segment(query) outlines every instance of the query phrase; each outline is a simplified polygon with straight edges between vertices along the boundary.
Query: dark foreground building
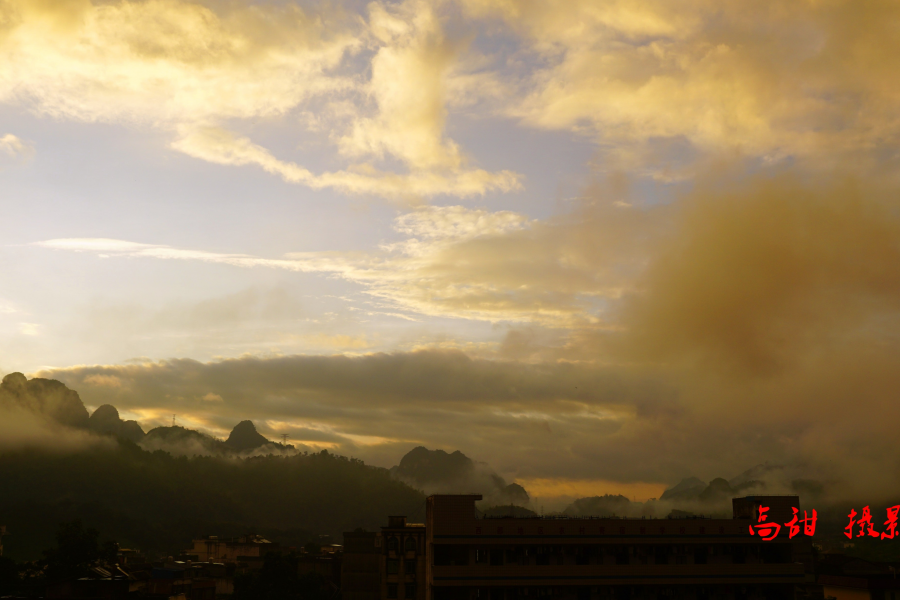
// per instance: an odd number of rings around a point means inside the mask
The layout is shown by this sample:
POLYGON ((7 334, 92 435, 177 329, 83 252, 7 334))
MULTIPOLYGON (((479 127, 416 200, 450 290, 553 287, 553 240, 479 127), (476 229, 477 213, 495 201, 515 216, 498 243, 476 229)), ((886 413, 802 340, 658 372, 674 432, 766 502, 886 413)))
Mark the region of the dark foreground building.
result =
POLYGON ((683 519, 555 518, 477 518, 475 503, 481 495, 438 495, 427 498, 426 600, 507 600, 545 598, 580 600, 822 600, 822 587, 815 585, 810 539, 802 535, 790 541, 783 526, 780 537, 768 542, 749 534, 749 526, 756 524, 756 505, 771 506, 769 521, 784 523, 792 518, 791 506, 800 506, 797 496, 734 499, 734 519, 687 518, 683 519))
POLYGON ((342 600, 424 600, 426 593, 426 534, 424 524, 407 524, 405 516, 390 516, 388 526, 382 527, 380 532, 348 532, 344 534, 344 552, 341 578, 342 600))

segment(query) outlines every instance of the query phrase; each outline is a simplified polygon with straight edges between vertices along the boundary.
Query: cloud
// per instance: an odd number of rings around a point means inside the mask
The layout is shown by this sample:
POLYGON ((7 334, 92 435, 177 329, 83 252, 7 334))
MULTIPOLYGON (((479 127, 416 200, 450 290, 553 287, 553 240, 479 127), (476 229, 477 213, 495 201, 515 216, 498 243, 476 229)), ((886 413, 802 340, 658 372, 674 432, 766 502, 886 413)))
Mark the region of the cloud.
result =
POLYGON ((360 156, 392 154, 412 167, 421 169, 436 168, 458 169, 465 160, 459 148, 453 141, 442 139, 446 116, 446 80, 463 48, 444 37, 440 23, 431 3, 423 1, 401 3, 392 10, 387 5, 376 3, 370 5, 370 30, 382 44, 372 60, 372 76, 366 90, 378 106, 376 117, 356 119, 349 133, 340 139, 341 151, 352 156, 360 156))
POLYGON ((33 156, 34 152, 33 146, 12 134, 5 134, 0 139, 0 168, 6 165, 19 163, 29 159, 33 156))
MULTIPOLYGON (((365 194, 409 200, 444 194, 464 197, 520 188, 520 176, 510 171, 489 172, 468 166, 456 143, 444 136, 447 101, 443 83, 456 64, 458 52, 443 40, 438 20, 428 3, 412 2, 391 7, 377 3, 370 4, 370 23, 333 5, 313 10, 290 3, 279 6, 233 3, 209 5, 188 0, 47 3, 30 0, 3 0, 5 18, 0 28, 0 102, 21 104, 41 115, 77 121, 127 123, 162 129, 175 135, 171 148, 216 164, 255 165, 292 183, 351 194, 365 194), (340 152, 358 162, 346 169, 315 174, 296 163, 275 158, 269 150, 223 127, 257 119, 283 119, 303 109, 319 112, 319 128, 330 130, 340 152), (370 160, 399 159, 406 171, 378 170, 370 160), (365 62, 372 55, 372 81, 364 82, 365 62), (385 33, 411 17, 412 28, 385 33), (329 107, 333 104, 349 109, 343 117, 329 107)), ((24 149, 17 137, 0 137, 0 155, 24 149)))
POLYGON ((22 335, 31 336, 36 336, 40 335, 41 324, 27 322, 19 323, 19 331, 22 335))
POLYGON ((117 377, 113 375, 92 375, 87 377, 83 380, 84 384, 101 387, 116 388, 122 388, 122 381, 117 377))
MULTIPOLYGON (((543 423, 549 419, 559 429, 577 437, 595 435, 599 428, 613 432, 632 410, 632 394, 648 394, 650 389, 630 389, 622 384, 623 374, 566 365, 516 365, 473 360, 455 351, 425 351, 413 353, 373 354, 356 357, 322 356, 248 357, 209 363, 181 360, 120 366, 75 367, 42 373, 67 382, 93 375, 115 376, 128 384, 128 395, 106 387, 83 388, 84 398, 91 404, 109 403, 131 411, 152 405, 159 414, 176 413, 196 422, 206 423, 209 430, 222 435, 243 418, 282 424, 274 428, 310 445, 320 441, 347 454, 366 456, 394 443, 409 444, 426 439, 449 446, 468 445, 491 430, 491 443, 480 447, 485 457, 490 449, 519 447, 522 453, 550 439, 545 436, 518 447, 522 433, 544 431, 543 423), (228 402, 211 404, 198 400, 211 389, 228 389, 228 402)), ((497 456, 510 456, 506 450, 497 456)))
POLYGON ((890 74, 900 67, 896 30, 900 9, 892 2, 873 2, 862 6, 852 1, 790 3, 745 0, 670 2, 654 0, 515 2, 504 0, 461 0, 471 18, 499 18, 521 37, 536 68, 526 73, 521 95, 507 106, 507 111, 531 126, 580 132, 592 137, 602 146, 607 169, 623 168, 665 179, 692 177, 699 159, 734 152, 766 162, 794 159, 832 166, 852 162, 872 169, 897 142, 900 124, 895 108, 900 86, 890 74))
POLYGON ((74 429, 53 423, 29 410, 12 407, 0 406, 0 450, 42 449, 63 452, 75 451, 91 446, 104 445, 106 441, 87 432, 74 429))
POLYGON ((891 195, 863 182, 846 179, 811 185, 788 175, 749 182, 735 190, 701 186, 680 212, 675 229, 658 241, 655 259, 636 286, 641 292, 630 301, 622 314, 634 348, 645 357, 670 359, 698 352, 706 358, 757 371, 783 368, 788 364, 810 359, 819 349, 844 343, 887 341, 900 309, 900 225, 891 195))
POLYGON ((387 243, 377 252, 365 253, 322 252, 288 253, 284 258, 269 259, 240 254, 223 254, 107 239, 61 239, 41 241, 34 245, 59 250, 96 252, 112 256, 205 261, 247 268, 262 267, 302 272, 331 273, 365 287, 368 294, 402 311, 489 321, 531 321, 560 325, 597 320, 597 299, 621 296, 625 279, 615 271, 633 268, 631 232, 649 221, 641 211, 626 209, 608 202, 597 202, 574 214, 538 223, 511 211, 492 212, 458 206, 421 208, 397 217, 395 229, 407 238, 399 242, 387 243), (602 222, 606 230, 602 237, 594 236, 594 230, 602 222))
MULTIPOLYGON (((878 475, 900 467, 890 446, 898 413, 891 399, 900 382, 895 347, 900 336, 900 229, 892 187, 870 181, 837 176, 810 181, 802 175, 723 173, 699 181, 693 190, 671 205, 643 205, 607 186, 592 188, 574 211, 542 220, 461 208, 423 208, 401 216, 394 224, 405 239, 368 254, 305 254, 279 259, 294 268, 333 273, 367 286, 370 294, 423 314, 515 321, 499 348, 467 348, 472 355, 439 349, 358 356, 251 357, 208 363, 185 361, 56 370, 47 375, 77 382, 88 374, 113 374, 140 390, 126 402, 203 413, 203 408, 165 397, 198 398, 212 389, 229 389, 228 411, 207 416, 223 428, 243 418, 279 420, 337 432, 336 450, 390 464, 415 444, 456 449, 493 465, 506 479, 602 480, 656 484, 685 476, 728 477, 764 460, 795 465, 844 494, 880 498, 897 492, 895 484, 878 475), (372 436, 380 441, 367 443, 351 436, 372 436)), ((107 391, 97 388, 91 404, 111 401, 107 391)))
POLYGON ((337 66, 346 51, 356 43, 347 25, 328 30, 323 22, 342 19, 340 14, 306 13, 294 5, 259 7, 227 4, 215 11, 199 3, 177 0, 125 1, 97 4, 89 1, 50 3, 21 0, 5 0, 1 51, 7 58, 0 69, 0 101, 29 101, 33 109, 49 116, 87 121, 122 121, 152 124, 199 122, 229 118, 246 118, 284 114, 305 98, 346 85, 340 78, 328 76, 325 72, 337 66))
POLYGON ((417 170, 404 174, 377 170, 369 164, 357 165, 354 170, 324 173, 317 175, 294 163, 282 161, 276 158, 267 150, 245 138, 239 138, 220 128, 207 127, 190 130, 172 144, 173 147, 189 155, 214 163, 230 165, 255 165, 292 183, 302 183, 314 189, 331 188, 351 194, 372 194, 395 199, 412 199, 450 193, 462 197, 481 195, 494 190, 505 192, 521 188, 519 176, 511 171, 492 173, 480 169, 470 170, 455 169, 433 170, 417 170))

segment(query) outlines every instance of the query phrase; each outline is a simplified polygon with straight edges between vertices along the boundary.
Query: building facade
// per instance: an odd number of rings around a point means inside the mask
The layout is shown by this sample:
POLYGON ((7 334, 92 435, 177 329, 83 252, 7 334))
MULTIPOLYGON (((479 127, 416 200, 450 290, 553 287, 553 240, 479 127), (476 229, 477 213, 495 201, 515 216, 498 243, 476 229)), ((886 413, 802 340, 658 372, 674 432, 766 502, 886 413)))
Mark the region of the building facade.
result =
POLYGON ((803 558, 811 555, 809 538, 801 536, 790 541, 784 534, 769 542, 749 534, 749 526, 755 524, 753 504, 773 504, 773 520, 792 514, 791 507, 800 505, 797 497, 760 497, 735 502, 735 519, 684 518, 680 519, 563 518, 478 518, 475 503, 481 495, 435 495, 426 500, 426 600, 506 600, 542 598, 585 600, 791 600, 798 598, 821 599, 821 587, 816 587, 811 563, 805 565, 803 558))
POLYGON ((426 541, 425 524, 407 524, 405 516, 391 516, 387 526, 381 528, 381 532, 348 532, 344 534, 344 550, 341 580, 342 596, 344 600, 424 600, 426 595, 426 541))

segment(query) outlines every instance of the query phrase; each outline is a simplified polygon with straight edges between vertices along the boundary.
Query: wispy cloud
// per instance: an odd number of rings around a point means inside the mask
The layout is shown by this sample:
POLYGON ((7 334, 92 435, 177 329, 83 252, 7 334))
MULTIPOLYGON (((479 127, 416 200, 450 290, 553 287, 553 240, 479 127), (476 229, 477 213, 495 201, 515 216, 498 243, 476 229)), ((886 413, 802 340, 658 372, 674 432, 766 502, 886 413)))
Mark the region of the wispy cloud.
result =
POLYGON ((29 159, 34 153, 34 149, 32 145, 12 134, 5 134, 0 139, 0 169, 6 164, 14 164, 29 159))
MULTIPOLYGON (((554 221, 537 223, 516 212, 450 207, 423 207, 397 218, 394 229, 407 237, 370 252, 316 252, 290 253, 274 260, 242 254, 226 254, 109 239, 53 239, 34 243, 39 247, 120 257, 202 261, 248 268, 259 267, 283 269, 290 271, 333 274, 364 287, 366 293, 379 299, 391 308, 419 314, 490 321, 532 321, 563 326, 595 320, 591 297, 620 296, 622 281, 613 276, 612 264, 619 260, 610 256, 596 264, 584 253, 607 252, 625 243, 625 229, 602 242, 591 242, 587 248, 573 242, 572 231, 554 221), (562 262, 556 256, 561 250, 568 257, 562 262), (607 273, 608 277, 600 277, 598 269, 607 273)), ((609 227, 631 227, 642 218, 639 213, 604 204, 588 210, 609 219, 609 227)), ((575 227, 589 229, 594 221, 592 217, 575 227)))

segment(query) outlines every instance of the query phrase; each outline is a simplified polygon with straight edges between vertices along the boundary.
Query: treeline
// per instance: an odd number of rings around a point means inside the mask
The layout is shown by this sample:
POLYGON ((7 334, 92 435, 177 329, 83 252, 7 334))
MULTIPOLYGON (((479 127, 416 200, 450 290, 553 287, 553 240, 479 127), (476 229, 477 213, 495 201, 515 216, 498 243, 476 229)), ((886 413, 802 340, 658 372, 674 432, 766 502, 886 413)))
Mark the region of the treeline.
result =
POLYGON ((386 469, 368 466, 359 460, 323 453, 285 457, 267 456, 239 460, 213 457, 177 458, 161 451, 148 452, 125 440, 113 448, 95 448, 73 453, 58 453, 30 450, 0 454, 0 524, 7 524, 10 534, 4 541, 7 555, 21 560, 37 558, 52 543, 56 524, 79 519, 108 539, 116 539, 121 545, 153 553, 171 553, 188 547, 191 538, 206 535, 230 536, 256 532, 287 545, 301 546, 321 533, 335 536, 358 527, 375 528, 384 525, 388 514, 406 514, 415 519, 424 519, 424 495, 391 477, 386 469))

